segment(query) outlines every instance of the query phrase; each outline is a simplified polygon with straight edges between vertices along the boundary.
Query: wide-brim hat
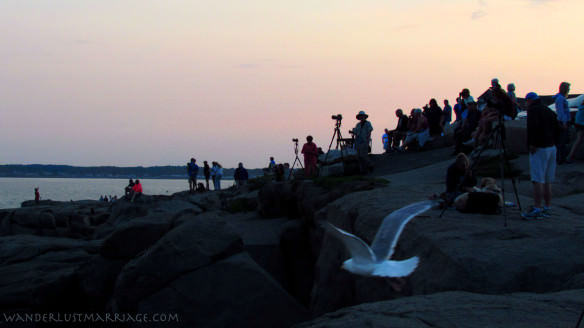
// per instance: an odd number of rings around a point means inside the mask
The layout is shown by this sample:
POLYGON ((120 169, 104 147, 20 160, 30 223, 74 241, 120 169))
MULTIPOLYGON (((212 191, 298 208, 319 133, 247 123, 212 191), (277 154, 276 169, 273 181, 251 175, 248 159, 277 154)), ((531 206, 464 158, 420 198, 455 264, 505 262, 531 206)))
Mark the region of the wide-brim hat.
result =
POLYGON ((363 117, 368 118, 368 115, 364 112, 366 111, 359 111, 359 112, 356 116, 357 120, 358 118, 359 120, 360 116, 365 116, 363 117))

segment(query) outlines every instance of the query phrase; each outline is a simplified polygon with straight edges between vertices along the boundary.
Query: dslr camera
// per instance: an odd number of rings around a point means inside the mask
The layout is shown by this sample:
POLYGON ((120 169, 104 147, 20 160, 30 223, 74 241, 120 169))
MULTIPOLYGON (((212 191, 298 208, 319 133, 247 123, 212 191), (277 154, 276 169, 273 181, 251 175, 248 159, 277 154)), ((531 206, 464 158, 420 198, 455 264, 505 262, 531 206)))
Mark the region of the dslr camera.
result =
POLYGON ((299 140, 300 139, 294 138, 293 137, 292 141, 297 143, 299 140))
POLYGON ((334 120, 338 120, 339 121, 343 119, 341 118, 343 118, 341 114, 336 114, 338 115, 333 115, 330 117, 334 120))

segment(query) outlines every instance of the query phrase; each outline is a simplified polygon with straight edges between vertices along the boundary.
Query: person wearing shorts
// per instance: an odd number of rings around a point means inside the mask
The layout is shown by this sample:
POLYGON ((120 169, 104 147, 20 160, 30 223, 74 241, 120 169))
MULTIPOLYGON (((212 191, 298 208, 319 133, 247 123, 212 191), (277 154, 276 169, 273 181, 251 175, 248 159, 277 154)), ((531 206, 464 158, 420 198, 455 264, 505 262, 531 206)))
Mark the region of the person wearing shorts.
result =
POLYGON ((529 151, 530 173, 533 186, 534 200, 534 204, 531 209, 521 215, 526 219, 535 218, 542 218, 550 215, 552 193, 551 188, 551 184, 554 180, 556 168, 556 155, 557 151, 556 146, 560 132, 560 127, 555 113, 543 104, 536 93, 531 92, 526 95, 526 99, 528 107, 527 120, 527 136, 529 151), (545 205, 542 208, 542 199, 545 205))

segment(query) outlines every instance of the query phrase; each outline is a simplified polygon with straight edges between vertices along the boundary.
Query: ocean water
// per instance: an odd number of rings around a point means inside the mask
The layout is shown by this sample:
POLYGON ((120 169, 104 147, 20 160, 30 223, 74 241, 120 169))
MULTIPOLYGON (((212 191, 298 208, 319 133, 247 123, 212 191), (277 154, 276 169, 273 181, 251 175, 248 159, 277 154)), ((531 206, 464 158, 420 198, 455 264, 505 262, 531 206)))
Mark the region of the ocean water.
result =
MULTIPOLYGON (((0 208, 18 208, 23 201, 34 199, 34 188, 38 186, 42 200, 66 201, 75 200, 97 200, 103 195, 112 196, 116 195, 119 197, 124 195, 124 189, 128 182, 128 179, 88 179, 66 178, 0 178, 0 208)), ((178 192, 188 190, 188 182, 186 179, 182 180, 170 179, 140 179, 145 194, 152 195, 169 195, 178 192)), ((234 184, 234 180, 222 179, 221 184, 222 189, 230 187, 234 184)), ((210 181, 210 188, 213 189, 213 185, 210 181)), ((201 182, 200 178, 197 182, 201 182)))

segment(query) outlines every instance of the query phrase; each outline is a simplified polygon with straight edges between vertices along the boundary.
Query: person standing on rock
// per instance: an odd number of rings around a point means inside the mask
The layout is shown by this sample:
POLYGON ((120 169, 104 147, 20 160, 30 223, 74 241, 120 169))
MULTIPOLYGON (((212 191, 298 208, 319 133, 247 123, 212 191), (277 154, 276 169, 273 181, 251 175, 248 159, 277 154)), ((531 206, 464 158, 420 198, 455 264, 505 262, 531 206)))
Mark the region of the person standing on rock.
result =
POLYGON ((37 188, 34 188, 35 201, 35 205, 36 204, 38 205, 40 202, 40 196, 39 187, 35 187, 37 188))
POLYGON ((355 147, 357 152, 359 163, 361 173, 368 173, 373 171, 373 165, 368 157, 369 149, 369 145, 371 138, 371 132, 374 130, 370 122, 366 120, 368 116, 365 111, 361 111, 356 115, 356 119, 359 121, 353 130, 355 141, 355 147))
POLYGON ((189 163, 187 163, 187 169, 189 185, 189 190, 192 194, 195 190, 197 185, 197 177, 199 168, 196 164, 196 159, 192 158, 191 159, 189 163))
POLYGON ((543 104, 538 95, 534 92, 530 92, 525 97, 527 104, 527 138, 529 150, 530 173, 533 186, 534 200, 534 206, 528 211, 522 214, 525 219, 540 218, 548 216, 551 208, 551 201, 552 195, 551 184, 554 180, 556 168, 556 147, 560 134, 560 126, 556 115, 553 111, 543 104), (542 208, 542 197, 545 204, 542 208))
POLYGON ((305 177, 311 176, 316 173, 316 169, 318 152, 318 148, 314 142, 313 144, 313 137, 309 135, 306 138, 307 142, 303 146, 302 151, 301 151, 304 156, 304 163, 305 177))
POLYGON ((249 178, 247 170, 244 168, 242 163, 241 162, 238 164, 238 168, 235 169, 234 175, 234 179, 236 183, 237 188, 241 188, 242 186, 246 184, 249 178))
POLYGON ((211 175, 213 178, 214 190, 220 190, 221 188, 220 184, 223 173, 223 169, 221 165, 217 162, 212 162, 213 166, 211 169, 211 175))
POLYGON ((204 161, 204 174, 206 182, 206 190, 210 190, 209 185, 209 181, 211 173, 211 169, 207 161, 204 161))
POLYGON ((570 83, 566 82, 562 82, 559 87, 559 93, 554 96, 554 101, 556 108, 557 118, 561 125, 560 135, 557 146, 557 163, 561 165, 565 163, 568 153, 567 146, 570 140, 569 135, 569 123, 571 119, 569 106, 567 100, 568 95, 570 90, 570 83))

